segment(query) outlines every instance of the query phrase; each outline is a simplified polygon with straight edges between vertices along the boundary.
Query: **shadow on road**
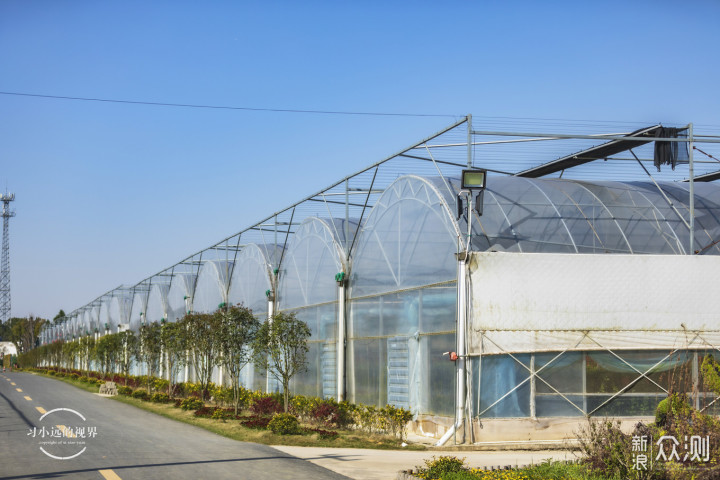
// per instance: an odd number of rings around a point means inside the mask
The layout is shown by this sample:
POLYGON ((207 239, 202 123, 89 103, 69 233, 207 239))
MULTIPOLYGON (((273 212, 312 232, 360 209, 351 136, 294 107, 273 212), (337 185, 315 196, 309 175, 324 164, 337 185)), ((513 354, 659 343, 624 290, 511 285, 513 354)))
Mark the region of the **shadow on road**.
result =
POLYGON ((2 480, 11 480, 32 478, 33 479, 45 479, 56 478, 65 475, 93 472, 110 469, 117 472, 122 470, 148 468, 190 465, 209 464, 215 464, 235 462, 274 460, 286 460, 304 462, 302 459, 295 457, 281 454, 281 455, 247 458, 237 458, 214 460, 174 462, 164 463, 143 464, 114 466, 108 466, 104 465, 91 468, 49 472, 47 473, 29 473, 21 475, 2 477, 2 480))

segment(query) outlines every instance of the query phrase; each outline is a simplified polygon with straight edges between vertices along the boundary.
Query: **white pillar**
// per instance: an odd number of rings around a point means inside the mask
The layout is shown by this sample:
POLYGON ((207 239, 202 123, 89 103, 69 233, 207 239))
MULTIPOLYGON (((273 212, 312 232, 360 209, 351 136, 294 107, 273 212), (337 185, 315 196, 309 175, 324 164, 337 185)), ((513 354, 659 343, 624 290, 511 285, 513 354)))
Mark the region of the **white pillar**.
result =
POLYGON ((346 334, 346 282, 342 281, 338 287, 338 333, 336 353, 337 377, 337 401, 340 402, 344 400, 345 396, 345 356, 346 334))
MULTIPOLYGON (((456 333, 457 344, 456 377, 456 425, 459 427, 464 424, 465 413, 466 389, 466 353, 467 309, 468 304, 466 279, 467 265, 464 252, 459 255, 457 284, 458 300, 458 317, 456 333)), ((461 435, 460 441, 464 443, 464 428, 457 428, 461 435)))
MULTIPOLYGON (((274 315, 274 306, 275 308, 274 294, 272 294, 267 298, 269 298, 268 303, 268 319, 267 317, 268 324, 272 324, 272 318, 274 315)), ((266 369, 266 384, 265 389, 266 393, 270 393, 270 375, 269 370, 266 369)))

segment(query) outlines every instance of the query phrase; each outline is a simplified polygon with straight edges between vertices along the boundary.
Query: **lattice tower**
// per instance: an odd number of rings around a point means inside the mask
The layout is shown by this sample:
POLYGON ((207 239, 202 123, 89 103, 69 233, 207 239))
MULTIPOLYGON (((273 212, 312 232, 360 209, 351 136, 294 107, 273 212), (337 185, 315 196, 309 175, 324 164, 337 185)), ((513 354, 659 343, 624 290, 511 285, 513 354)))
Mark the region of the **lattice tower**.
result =
POLYGON ((13 193, 0 194, 0 199, 3 203, 2 215, 3 219, 3 232, 2 251, 0 271, 0 322, 4 323, 9 320, 11 313, 11 299, 10 276, 9 245, 9 218, 15 216, 15 212, 10 210, 10 202, 15 200, 15 196, 13 193))

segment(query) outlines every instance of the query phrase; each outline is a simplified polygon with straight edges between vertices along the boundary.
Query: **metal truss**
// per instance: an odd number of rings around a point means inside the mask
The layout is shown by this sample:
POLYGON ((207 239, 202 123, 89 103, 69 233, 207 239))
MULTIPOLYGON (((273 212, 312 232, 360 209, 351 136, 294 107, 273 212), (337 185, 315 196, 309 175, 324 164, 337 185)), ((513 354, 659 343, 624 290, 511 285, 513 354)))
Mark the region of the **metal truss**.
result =
MULTIPOLYGON (((369 212, 385 190, 397 177, 410 173, 423 176, 440 176, 448 190, 452 191, 447 179, 460 176, 461 170, 467 168, 483 168, 495 175, 541 176, 561 178, 569 172, 577 179, 645 179, 649 173, 644 165, 652 162, 652 149, 654 141, 687 142, 691 161, 680 165, 671 173, 669 167, 651 179, 682 181, 683 177, 695 178, 693 164, 698 170, 698 178, 717 168, 719 153, 710 149, 720 146, 720 136, 693 134, 692 124, 679 126, 688 130, 687 138, 659 138, 649 136, 658 126, 614 122, 570 123, 561 124, 566 133, 539 133, 534 131, 535 121, 526 120, 526 127, 519 131, 498 131, 495 127, 504 120, 482 120, 473 126, 472 116, 468 115, 425 139, 341 179, 325 188, 298 201, 140 281, 135 285, 118 287, 94 299, 104 301, 118 295, 134 295, 140 291, 149 295, 153 285, 171 282, 176 274, 190 275, 196 283, 201 268, 207 261, 223 261, 228 268, 227 279, 231 278, 238 254, 247 244, 254 243, 263 248, 279 249, 280 256, 272 256, 273 270, 281 272, 285 253, 294 234, 305 219, 314 216, 327 218, 337 238, 344 239, 343 247, 346 259, 352 259, 358 235, 369 212), (700 143, 706 144, 711 154, 704 152, 705 157, 692 161, 693 146, 700 143), (589 128, 612 130, 608 133, 587 132, 589 128)), ((693 226, 692 193, 689 218, 686 224, 693 226)), ((67 315, 73 317, 82 307, 67 315)), ((520 127, 524 124, 519 121, 513 126, 520 127)))

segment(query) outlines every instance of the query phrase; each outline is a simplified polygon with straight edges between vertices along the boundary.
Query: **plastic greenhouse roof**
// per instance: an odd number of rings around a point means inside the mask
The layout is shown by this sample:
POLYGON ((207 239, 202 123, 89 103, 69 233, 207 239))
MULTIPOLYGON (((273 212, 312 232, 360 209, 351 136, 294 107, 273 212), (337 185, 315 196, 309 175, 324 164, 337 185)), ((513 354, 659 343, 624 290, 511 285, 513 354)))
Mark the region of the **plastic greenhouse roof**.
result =
MULTIPOLYGON (((483 216, 473 215, 473 245, 475 250, 515 251, 521 252, 666 254, 687 254, 689 247, 689 227, 686 222, 689 217, 689 184, 679 182, 658 182, 667 199, 652 182, 581 181, 577 180, 509 177, 490 177, 484 197, 483 216)), ((709 183, 697 183, 695 187, 695 244, 693 248, 699 254, 720 254, 720 186, 709 183)), ((440 177, 425 179, 442 192, 452 212, 460 182, 457 178, 447 179, 448 187, 440 177)), ((465 217, 458 221, 458 227, 462 233, 468 229, 465 217)))

